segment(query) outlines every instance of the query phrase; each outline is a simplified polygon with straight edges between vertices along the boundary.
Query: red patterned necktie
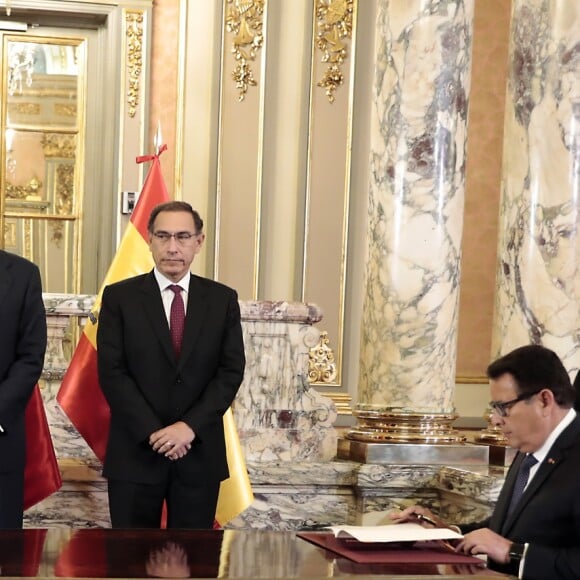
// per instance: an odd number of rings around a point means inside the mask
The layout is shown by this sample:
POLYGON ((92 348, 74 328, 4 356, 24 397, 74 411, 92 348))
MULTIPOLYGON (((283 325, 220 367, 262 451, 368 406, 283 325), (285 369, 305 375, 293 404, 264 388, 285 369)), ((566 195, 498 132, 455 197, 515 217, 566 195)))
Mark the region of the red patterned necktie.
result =
POLYGON ((181 296, 182 288, 178 285, 170 285, 169 288, 175 294, 171 304, 170 315, 170 331, 173 347, 178 358, 180 356, 185 319, 185 309, 182 294, 181 296))

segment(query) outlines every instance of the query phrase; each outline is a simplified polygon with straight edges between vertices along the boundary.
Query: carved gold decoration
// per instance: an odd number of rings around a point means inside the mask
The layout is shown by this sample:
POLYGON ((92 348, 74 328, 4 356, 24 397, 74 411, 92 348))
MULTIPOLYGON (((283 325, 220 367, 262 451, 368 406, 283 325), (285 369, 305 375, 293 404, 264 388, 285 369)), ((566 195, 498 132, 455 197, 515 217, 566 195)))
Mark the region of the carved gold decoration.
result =
POLYGON ((4 221, 4 238, 5 248, 10 249, 15 249, 17 244, 17 238, 16 236, 17 230, 15 221, 4 221))
POLYGON ((58 164, 56 173, 57 175, 57 181, 55 195, 55 213, 59 215, 71 215, 73 210, 74 188, 74 165, 69 163, 58 164))
POLYGON ((465 441, 466 437, 460 434, 452 428, 452 423, 459 416, 455 413, 427 414, 399 411, 393 409, 369 410, 360 408, 352 412, 358 421, 358 425, 350 430, 346 435, 347 439, 365 442, 380 443, 412 443, 443 444, 460 443, 465 441))
POLYGON ((309 360, 308 379, 311 384, 326 384, 331 383, 336 379, 337 373, 335 359, 333 350, 330 348, 329 343, 328 333, 324 331, 320 333, 319 342, 309 350, 309 360))
POLYGON ((316 41, 316 46, 323 53, 321 62, 329 64, 322 78, 316 85, 326 89, 326 94, 330 103, 335 102, 335 92, 344 82, 344 75, 341 68, 348 54, 346 41, 352 38, 352 31, 354 4, 355 0, 317 0, 316 9, 317 24, 318 30, 316 41))
POLYGON ((249 87, 257 84, 254 78, 249 62, 255 60, 257 54, 263 43, 263 17, 265 0, 227 0, 228 6, 226 20, 226 30, 234 35, 231 50, 237 63, 232 75, 239 93, 238 101, 243 101, 249 87))
POLYGON ((129 72, 127 96, 129 108, 128 113, 130 117, 134 117, 139 103, 139 96, 140 80, 143 63, 143 27, 144 17, 142 11, 127 11, 126 16, 127 30, 126 28, 127 42, 127 67, 129 72))
POLYGON ((32 103, 28 102, 24 103, 20 102, 12 102, 8 104, 8 109, 9 113, 16 114, 24 115, 35 116, 39 115, 41 109, 39 103, 32 103))
POLYGON ((64 236, 64 226, 65 224, 63 220, 47 220, 47 222, 51 231, 51 236, 50 241, 53 242, 56 247, 60 249, 61 247, 62 240, 64 236))
POLYGON ((69 117, 76 117, 77 113, 77 108, 76 104, 67 105, 63 104, 56 103, 54 106, 54 111, 56 116, 69 117))
POLYGON ((46 158, 59 158, 74 159, 76 155, 76 139, 75 135, 56 133, 44 133, 41 140, 41 144, 43 148, 43 152, 46 158))
POLYGON ((43 184, 34 176, 27 184, 21 185, 14 185, 9 182, 6 183, 6 198, 9 199, 34 200, 39 200, 42 198, 39 194, 43 184))

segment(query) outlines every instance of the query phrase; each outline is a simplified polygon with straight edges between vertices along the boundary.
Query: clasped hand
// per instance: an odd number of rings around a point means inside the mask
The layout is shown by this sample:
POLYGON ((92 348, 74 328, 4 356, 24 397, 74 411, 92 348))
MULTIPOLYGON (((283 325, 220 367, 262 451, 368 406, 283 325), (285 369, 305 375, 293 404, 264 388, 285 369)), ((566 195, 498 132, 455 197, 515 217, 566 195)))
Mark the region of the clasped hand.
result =
POLYGON ((191 428, 183 421, 178 421, 151 434, 149 438, 149 442, 153 450, 173 461, 184 457, 191 448, 191 443, 195 438, 195 434, 191 428))

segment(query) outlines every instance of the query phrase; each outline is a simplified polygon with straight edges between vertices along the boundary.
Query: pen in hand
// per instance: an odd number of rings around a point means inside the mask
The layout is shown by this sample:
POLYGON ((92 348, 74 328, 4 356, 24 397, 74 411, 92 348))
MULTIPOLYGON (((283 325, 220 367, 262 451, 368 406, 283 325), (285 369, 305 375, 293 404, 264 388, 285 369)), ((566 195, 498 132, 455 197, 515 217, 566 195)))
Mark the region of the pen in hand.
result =
POLYGON ((420 514, 415 514, 417 519, 421 522, 425 522, 434 526, 435 527, 441 527, 436 521, 429 517, 425 515, 418 513, 420 514))

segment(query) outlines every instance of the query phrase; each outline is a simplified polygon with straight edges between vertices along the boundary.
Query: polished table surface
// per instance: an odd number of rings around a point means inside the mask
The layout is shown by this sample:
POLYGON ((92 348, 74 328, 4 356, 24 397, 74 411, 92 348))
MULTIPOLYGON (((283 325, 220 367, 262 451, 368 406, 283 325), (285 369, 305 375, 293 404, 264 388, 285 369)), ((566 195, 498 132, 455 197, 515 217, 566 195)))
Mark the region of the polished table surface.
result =
POLYGON ((410 578, 423 577, 454 578, 501 577, 482 567, 467 566, 455 567, 448 564, 358 564, 319 547, 299 537, 293 532, 214 530, 146 530, 66 529, 54 528, 0 531, 0 577, 66 578, 139 578, 154 577, 177 578, 309 578, 354 577, 360 578, 387 577, 410 578))

